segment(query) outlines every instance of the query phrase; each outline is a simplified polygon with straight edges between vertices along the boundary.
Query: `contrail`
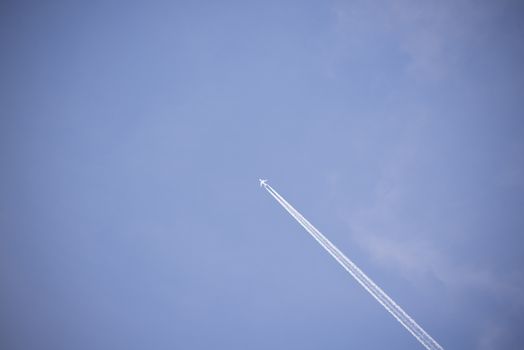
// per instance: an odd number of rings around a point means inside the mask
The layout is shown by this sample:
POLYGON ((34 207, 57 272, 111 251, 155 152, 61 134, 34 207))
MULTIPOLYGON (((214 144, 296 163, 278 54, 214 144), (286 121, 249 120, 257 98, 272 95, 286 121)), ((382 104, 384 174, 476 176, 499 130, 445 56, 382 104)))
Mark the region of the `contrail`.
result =
POLYGON ((260 184, 287 210, 292 217, 296 219, 317 242, 344 268, 353 276, 362 287, 367 291, 389 312, 428 350, 444 350, 441 346, 397 304, 350 260, 294 208, 267 183, 266 180, 260 180, 260 184))

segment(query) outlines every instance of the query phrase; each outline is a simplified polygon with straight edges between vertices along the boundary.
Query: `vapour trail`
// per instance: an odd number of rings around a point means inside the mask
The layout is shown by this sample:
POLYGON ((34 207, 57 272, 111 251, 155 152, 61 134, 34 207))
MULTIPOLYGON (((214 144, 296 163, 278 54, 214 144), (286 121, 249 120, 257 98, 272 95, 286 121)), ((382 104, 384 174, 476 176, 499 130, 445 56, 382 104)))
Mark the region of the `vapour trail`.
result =
POLYGON ((264 188, 284 207, 292 217, 296 219, 317 242, 343 267, 356 279, 359 284, 360 284, 389 312, 428 350, 444 350, 441 346, 398 305, 347 257, 323 235, 293 207, 269 185, 267 183, 263 183, 264 188))

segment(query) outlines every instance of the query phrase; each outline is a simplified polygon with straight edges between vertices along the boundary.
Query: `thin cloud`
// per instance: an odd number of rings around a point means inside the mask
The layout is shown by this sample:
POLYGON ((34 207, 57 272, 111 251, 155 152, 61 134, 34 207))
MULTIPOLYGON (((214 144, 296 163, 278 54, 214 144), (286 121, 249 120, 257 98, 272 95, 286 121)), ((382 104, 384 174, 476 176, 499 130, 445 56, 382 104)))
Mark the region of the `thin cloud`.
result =
MULTIPOLYGON (((449 292, 448 301, 460 309, 472 292, 480 297, 483 302, 495 302, 498 306, 497 315, 485 315, 492 324, 512 318, 515 310, 524 310, 524 280, 519 270, 475 262, 474 252, 448 252, 445 248, 454 238, 444 231, 449 230, 460 232, 460 223, 454 222, 449 223, 443 217, 440 224, 436 225, 410 214, 409 195, 413 190, 409 180, 417 165, 424 156, 424 123, 408 122, 407 132, 398 139, 383 167, 381 176, 375 187, 375 195, 372 204, 346 213, 345 218, 349 225, 353 239, 361 248, 369 254, 374 262, 397 273, 419 288, 430 288, 436 280, 449 292)), ((517 331, 511 322, 505 326, 496 329, 489 327, 489 332, 480 332, 478 338, 478 349, 495 349, 498 345, 508 343, 517 331)), ((478 234, 493 236, 488 232, 480 233, 462 232, 462 237, 473 244, 479 238, 478 234)), ((432 208, 428 210, 439 210, 432 208)))
POLYGON ((474 44, 477 39, 476 27, 482 25, 487 13, 493 10, 484 6, 466 1, 440 2, 424 2, 408 0, 396 1, 338 3, 333 10, 335 21, 336 44, 334 61, 339 65, 346 64, 347 60, 366 51, 372 55, 378 55, 387 50, 389 55, 395 52, 407 58, 404 68, 406 74, 418 80, 437 80, 447 77, 451 68, 459 59, 464 47, 474 44), (384 45, 385 40, 388 44, 384 45))

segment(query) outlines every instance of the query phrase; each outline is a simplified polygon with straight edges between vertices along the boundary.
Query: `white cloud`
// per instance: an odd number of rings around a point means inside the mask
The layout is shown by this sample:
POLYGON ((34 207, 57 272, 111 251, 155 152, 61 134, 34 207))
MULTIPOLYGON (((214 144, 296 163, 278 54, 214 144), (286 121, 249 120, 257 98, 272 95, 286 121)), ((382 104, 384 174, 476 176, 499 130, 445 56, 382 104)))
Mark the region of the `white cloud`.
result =
MULTIPOLYGON (((442 223, 436 226, 416 217, 409 212, 412 207, 408 193, 414 190, 410 183, 410 175, 420 159, 424 158, 423 123, 408 123, 407 131, 399 138, 395 147, 390 150, 389 158, 384 162, 380 179, 376 184, 374 201, 369 205, 345 213, 345 219, 349 224, 353 238, 371 257, 374 262, 390 272, 398 274, 421 290, 432 287, 436 281, 447 290, 447 300, 442 301, 451 308, 461 308, 471 295, 475 295, 485 302, 498 304, 496 314, 488 310, 482 311, 482 305, 479 305, 480 313, 491 326, 480 326, 481 330, 478 334, 478 349, 496 349, 498 345, 512 341, 516 330, 512 323, 506 321, 512 318, 512 313, 524 310, 524 281, 518 267, 509 270, 487 263, 479 266, 474 244, 469 252, 446 251, 445 247, 454 239, 442 231, 444 230, 461 231, 460 223, 451 223, 442 218, 442 223), (502 320, 506 325, 493 326, 502 320)), ((464 233, 473 244, 475 242, 475 234, 464 233)), ((436 210, 445 203, 438 204, 430 210, 436 210)), ((439 216, 438 212, 433 216, 439 216)))
POLYGON ((403 0, 394 2, 387 1, 371 2, 363 1, 341 2, 335 7, 337 46, 336 51, 338 56, 337 63, 342 63, 347 59, 364 51, 379 55, 387 49, 389 58, 393 50, 406 56, 408 62, 405 67, 406 73, 416 79, 430 80, 439 79, 447 76, 449 68, 456 62, 465 46, 472 44, 476 39, 476 27, 480 26, 488 10, 479 4, 468 1, 428 1, 403 0))
MULTIPOLYGON (((464 252, 464 256, 456 256, 438 247, 449 245, 455 238, 443 231, 448 230, 459 233, 461 229, 460 222, 450 222, 443 217, 438 226, 414 215, 410 211, 413 207, 407 194, 416 190, 410 182, 416 172, 416 165, 425 157, 424 150, 424 119, 418 118, 414 120, 407 120, 405 130, 400 136, 383 165, 380 178, 375 187, 374 199, 371 205, 345 214, 354 239, 378 263, 392 268, 414 283, 423 284, 429 277, 439 279, 452 293, 463 295, 474 289, 486 293, 491 297, 519 307, 524 307, 524 282, 517 271, 498 271, 496 266, 480 265, 468 261, 468 257, 476 257, 474 252, 464 252)), ((431 216, 440 216, 440 207, 448 205, 444 203, 433 203, 431 208, 423 208, 427 211, 437 211, 431 216)), ((474 244, 476 237, 474 233, 463 232, 462 235, 474 244)), ((418 205, 424 206, 425 202, 418 205)))

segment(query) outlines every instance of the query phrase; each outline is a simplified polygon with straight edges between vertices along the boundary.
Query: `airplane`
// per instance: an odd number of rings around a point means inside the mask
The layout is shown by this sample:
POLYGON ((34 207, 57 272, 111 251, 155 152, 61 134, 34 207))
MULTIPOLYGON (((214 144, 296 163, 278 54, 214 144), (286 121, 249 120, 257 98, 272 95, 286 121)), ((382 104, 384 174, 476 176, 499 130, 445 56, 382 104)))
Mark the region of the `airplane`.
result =
POLYGON ((269 180, 265 179, 259 179, 260 185, 260 187, 265 186, 266 186, 266 182, 269 180))

